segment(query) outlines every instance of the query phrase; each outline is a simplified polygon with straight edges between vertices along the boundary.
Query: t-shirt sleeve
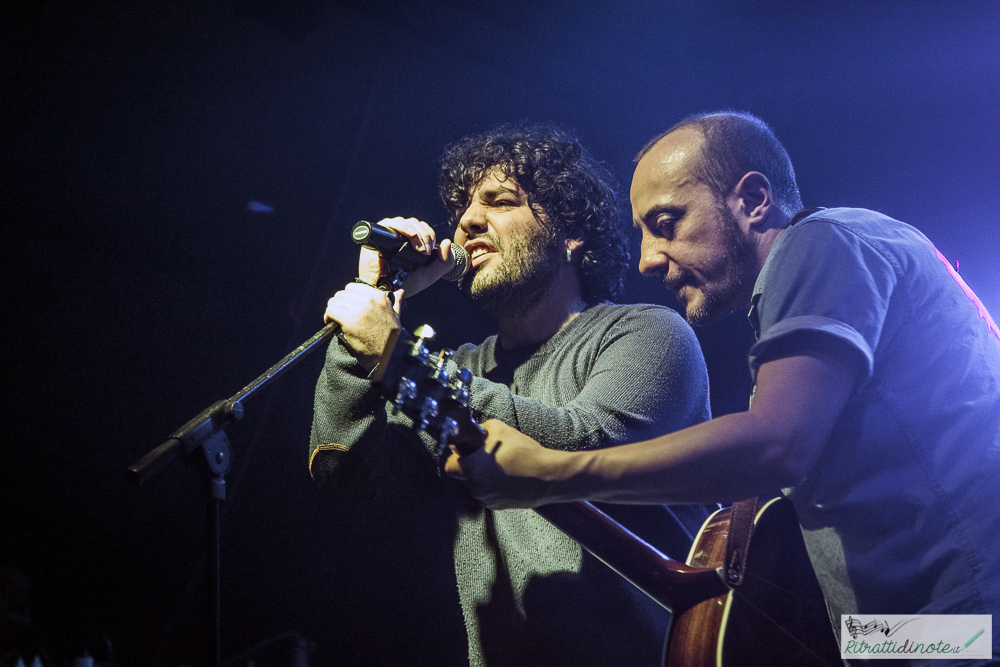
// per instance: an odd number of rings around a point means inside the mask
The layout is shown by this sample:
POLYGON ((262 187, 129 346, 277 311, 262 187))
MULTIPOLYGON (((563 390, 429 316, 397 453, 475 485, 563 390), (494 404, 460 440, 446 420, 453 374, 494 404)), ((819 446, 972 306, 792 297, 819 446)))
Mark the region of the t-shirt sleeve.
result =
POLYGON ((776 244, 768 258, 755 286, 753 307, 750 316, 759 336, 750 353, 750 369, 755 378, 760 365, 767 360, 777 341, 786 342, 804 333, 826 335, 845 343, 863 358, 866 377, 870 377, 873 370, 875 351, 879 344, 891 296, 898 281, 898 273, 887 255, 870 243, 838 224, 821 219, 811 219, 802 222, 786 231, 776 244))

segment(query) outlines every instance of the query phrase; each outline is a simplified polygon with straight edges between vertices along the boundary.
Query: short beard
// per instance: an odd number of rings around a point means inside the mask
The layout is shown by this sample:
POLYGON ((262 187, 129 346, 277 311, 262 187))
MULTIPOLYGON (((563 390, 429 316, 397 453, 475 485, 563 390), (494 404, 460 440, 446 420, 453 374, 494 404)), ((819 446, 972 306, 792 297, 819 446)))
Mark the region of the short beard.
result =
POLYGON ((506 245, 491 233, 483 235, 496 248, 500 261, 498 266, 492 267, 488 275, 481 275, 482 271, 470 272, 460 282, 461 292, 480 310, 498 319, 507 319, 522 316, 538 304, 560 269, 559 262, 561 257, 559 236, 548 226, 544 224, 538 232, 529 236, 521 235, 509 239, 506 245))
POLYGON ((722 221, 726 256, 726 264, 724 280, 717 290, 703 292, 703 303, 695 309, 686 311, 686 320, 693 325, 704 325, 720 321, 737 309, 748 307, 757 270, 757 258, 754 246, 743 234, 735 217, 722 201, 716 207, 722 221))

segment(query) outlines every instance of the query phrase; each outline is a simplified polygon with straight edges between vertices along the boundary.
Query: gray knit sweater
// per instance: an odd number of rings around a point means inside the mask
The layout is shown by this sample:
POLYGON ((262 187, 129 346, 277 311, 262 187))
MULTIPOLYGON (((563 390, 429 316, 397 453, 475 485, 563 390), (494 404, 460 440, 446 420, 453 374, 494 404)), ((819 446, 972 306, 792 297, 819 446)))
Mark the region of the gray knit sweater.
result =
MULTIPOLYGON (((388 416, 383 400, 343 344, 332 343, 316 391, 310 466, 314 478, 338 498, 371 498, 380 508, 369 528, 398 538, 397 549, 421 549, 420 591, 399 595, 388 578, 372 578, 388 589, 380 593, 394 600, 399 624, 421 624, 428 615, 440 619, 426 645, 407 664, 516 666, 545 665, 658 665, 668 616, 663 610, 530 510, 488 511, 480 507, 458 482, 442 474, 429 437, 412 433, 410 420, 402 415, 388 416), (466 657, 455 644, 464 633, 466 657), (462 615, 447 608, 458 601, 462 615), (451 627, 461 619, 465 633, 451 627), (454 564, 451 572, 443 565, 446 558, 454 564)), ((659 306, 602 304, 588 308, 550 339, 529 349, 504 350, 493 335, 480 345, 463 345, 448 364, 473 370, 470 406, 476 419, 499 418, 549 447, 568 450, 599 448, 644 439, 693 424, 709 418, 707 372, 694 332, 675 312, 659 306)), ((702 508, 605 507, 615 518, 674 557, 684 559, 693 532, 708 513, 702 508)), ((365 552, 372 569, 393 568, 390 557, 365 552)), ((353 545, 344 545, 343 557, 349 558, 353 545)), ((395 588, 412 586, 410 579, 395 588)))

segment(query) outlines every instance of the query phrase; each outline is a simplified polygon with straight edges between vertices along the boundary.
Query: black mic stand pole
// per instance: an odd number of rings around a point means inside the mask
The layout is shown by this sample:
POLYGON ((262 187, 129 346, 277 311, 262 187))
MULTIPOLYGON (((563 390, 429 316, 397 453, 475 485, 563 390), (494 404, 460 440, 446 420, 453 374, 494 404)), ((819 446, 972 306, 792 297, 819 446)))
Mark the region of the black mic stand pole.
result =
POLYGON ((209 598, 207 665, 211 667, 221 667, 220 641, 221 619, 220 586, 221 557, 220 552, 220 517, 221 503, 226 497, 224 476, 230 470, 232 457, 229 442, 224 430, 228 424, 241 418, 244 412, 242 402, 256 391, 278 377, 307 355, 314 351, 340 331, 340 325, 331 322, 231 398, 214 403, 171 435, 169 439, 128 468, 130 480, 140 485, 160 472, 179 455, 187 456, 200 447, 207 467, 209 492, 208 509, 208 577, 207 586, 209 598))
MULTIPOLYGON (((340 326, 332 321, 235 395, 226 400, 217 401, 173 433, 169 439, 128 468, 131 480, 140 485, 160 472, 179 455, 187 456, 200 447, 209 473, 208 528, 208 591, 209 599, 207 667, 221 667, 220 640, 221 618, 220 581, 221 560, 220 549, 220 519, 221 501, 225 499, 225 474, 231 467, 231 449, 224 429, 229 423, 241 419, 244 411, 242 401, 271 381, 278 377, 307 355, 321 346, 340 331, 340 326)), ((418 253, 407 243, 403 243, 397 248, 378 250, 390 267, 388 273, 379 280, 379 288, 385 290, 391 300, 393 295, 390 290, 399 289, 403 284, 408 271, 426 262, 426 257, 418 253)), ((355 236, 355 241, 361 246, 368 240, 355 236)))

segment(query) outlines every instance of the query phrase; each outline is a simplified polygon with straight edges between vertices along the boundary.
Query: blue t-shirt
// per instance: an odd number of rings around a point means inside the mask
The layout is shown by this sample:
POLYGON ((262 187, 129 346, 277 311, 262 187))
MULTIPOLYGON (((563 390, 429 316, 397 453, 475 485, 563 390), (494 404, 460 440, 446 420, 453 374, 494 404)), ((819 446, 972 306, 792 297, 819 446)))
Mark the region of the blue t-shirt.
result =
POLYGON ((837 338, 864 361, 864 371, 816 464, 795 487, 786 490, 798 513, 809 552, 835 621, 847 613, 908 614, 992 614, 995 638, 1000 612, 1000 333, 977 297, 924 235, 912 227, 867 209, 826 209, 801 219, 783 233, 771 251, 756 284, 750 318, 758 336, 749 356, 753 377, 776 341, 805 334, 837 338))

